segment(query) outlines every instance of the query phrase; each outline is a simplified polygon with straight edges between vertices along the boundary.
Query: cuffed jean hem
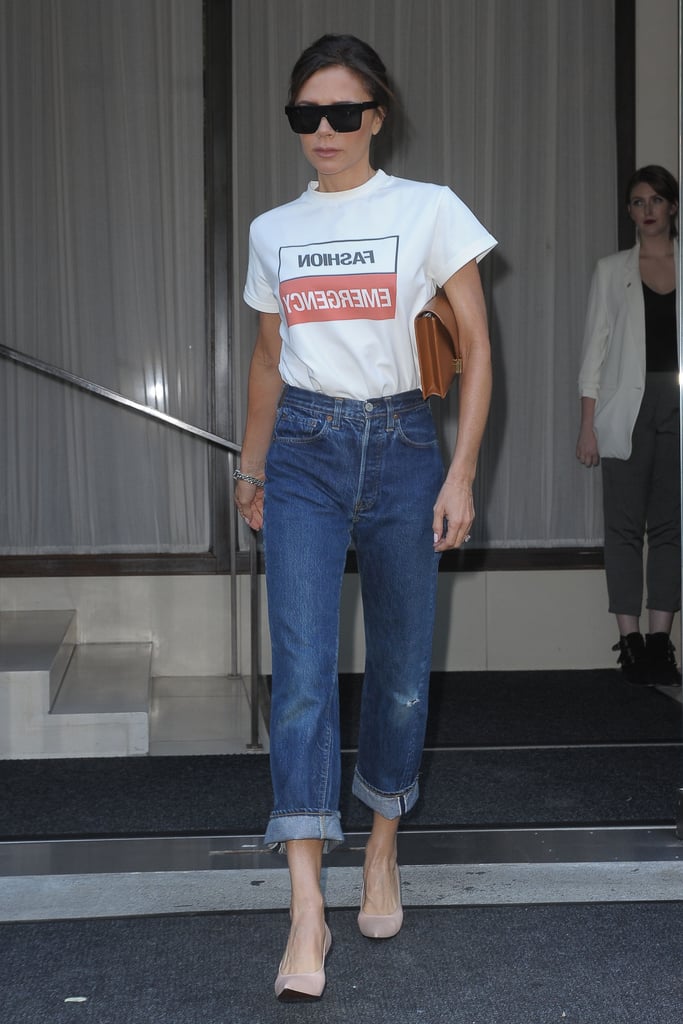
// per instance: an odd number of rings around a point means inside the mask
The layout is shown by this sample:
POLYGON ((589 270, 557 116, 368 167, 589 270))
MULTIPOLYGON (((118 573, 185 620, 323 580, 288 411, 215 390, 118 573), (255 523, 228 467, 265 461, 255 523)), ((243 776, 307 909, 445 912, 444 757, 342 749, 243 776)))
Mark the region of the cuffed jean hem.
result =
POLYGON ((377 790, 369 785, 362 777, 356 768, 354 774, 352 788, 353 794, 372 810, 378 812, 385 818, 392 820, 409 812, 415 804, 419 795, 419 787, 417 779, 407 790, 400 793, 385 793, 377 790))
POLYGON ((329 852, 345 840, 341 827, 339 812, 304 813, 299 812, 273 814, 269 820, 264 839, 264 846, 282 853, 286 852, 285 845, 288 841, 306 839, 323 840, 323 853, 329 852))

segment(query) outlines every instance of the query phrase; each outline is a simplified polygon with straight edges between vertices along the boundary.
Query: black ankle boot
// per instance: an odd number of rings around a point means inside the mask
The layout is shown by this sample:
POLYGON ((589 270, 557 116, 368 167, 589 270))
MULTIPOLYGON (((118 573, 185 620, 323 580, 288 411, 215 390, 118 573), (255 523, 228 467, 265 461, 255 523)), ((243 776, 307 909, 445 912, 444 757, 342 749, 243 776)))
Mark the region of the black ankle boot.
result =
POLYGON ((646 655, 645 643, 642 635, 638 632, 632 632, 625 636, 621 635, 618 643, 611 649, 620 651, 617 664, 621 665, 623 675, 628 682, 641 685, 648 685, 650 681, 648 671, 648 661, 646 655))
POLYGON ((668 634, 663 631, 646 635, 646 654, 648 675, 652 685, 673 686, 681 684, 681 674, 676 664, 675 649, 668 634))

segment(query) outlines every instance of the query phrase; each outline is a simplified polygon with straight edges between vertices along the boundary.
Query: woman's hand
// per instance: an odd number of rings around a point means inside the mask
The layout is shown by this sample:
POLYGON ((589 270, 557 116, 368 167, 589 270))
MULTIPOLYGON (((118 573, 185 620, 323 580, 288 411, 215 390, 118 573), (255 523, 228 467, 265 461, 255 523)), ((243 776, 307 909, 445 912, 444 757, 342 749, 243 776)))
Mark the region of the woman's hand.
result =
POLYGON ((576 457, 586 467, 596 467, 600 461, 597 438, 593 427, 596 403, 596 399, 588 396, 581 396, 581 412, 580 429, 576 449, 576 457))
POLYGON ((452 482, 447 479, 441 489, 434 507, 433 527, 435 540, 434 551, 440 552, 459 547, 469 539, 471 529, 475 516, 471 487, 463 483, 452 482))
POLYGON ((237 480, 234 495, 234 502, 240 516, 247 526, 256 531, 262 529, 263 521, 264 488, 256 486, 245 481, 237 480))
POLYGON ((578 438, 576 449, 576 457, 586 467, 594 467, 599 465, 600 459, 597 438, 591 425, 582 425, 578 438))

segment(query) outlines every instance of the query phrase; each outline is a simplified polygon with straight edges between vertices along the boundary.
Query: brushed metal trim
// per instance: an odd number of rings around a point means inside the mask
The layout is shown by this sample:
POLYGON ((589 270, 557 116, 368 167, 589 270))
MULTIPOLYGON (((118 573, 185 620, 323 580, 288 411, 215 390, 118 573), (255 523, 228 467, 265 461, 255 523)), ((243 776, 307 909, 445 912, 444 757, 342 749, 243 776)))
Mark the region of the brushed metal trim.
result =
MULTIPOLYGON (((683 845, 673 824, 621 827, 573 827, 423 831, 406 831, 399 834, 399 858, 402 864, 503 864, 680 861, 683 857, 683 845)), ((0 841, 0 877, 141 872, 276 869, 285 867, 284 857, 263 847, 261 835, 224 836, 223 835, 129 838, 61 839, 38 841, 0 841)), ((349 833, 346 842, 324 858, 326 867, 351 867, 362 865, 367 833, 349 833)))

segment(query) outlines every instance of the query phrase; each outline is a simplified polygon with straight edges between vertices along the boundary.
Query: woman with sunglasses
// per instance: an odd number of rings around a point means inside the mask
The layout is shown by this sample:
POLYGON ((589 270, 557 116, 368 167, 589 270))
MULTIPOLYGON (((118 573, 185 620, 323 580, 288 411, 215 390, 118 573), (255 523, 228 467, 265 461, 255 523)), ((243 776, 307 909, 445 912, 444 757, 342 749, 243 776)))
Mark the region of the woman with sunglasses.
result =
POLYGON ((320 885, 322 853, 343 840, 339 811, 340 773, 338 658, 340 596, 348 545, 355 545, 364 610, 366 657, 354 794, 374 812, 365 858, 359 928, 369 939, 395 936, 403 920, 396 843, 399 820, 415 805, 426 718, 439 554, 468 540, 474 517, 472 485, 490 400, 491 374, 486 310, 476 263, 496 242, 449 188, 394 178, 371 166, 370 145, 389 115, 393 99, 385 67, 374 49, 354 37, 326 35, 306 49, 293 69, 286 115, 318 177, 297 200, 260 216, 252 223, 245 301, 261 315, 250 371, 247 417, 234 501, 251 529, 263 528, 272 655, 270 753, 274 803, 264 843, 286 850, 292 886, 290 935, 274 986, 280 999, 318 998, 325 987, 325 958, 331 943, 320 885), (412 320, 441 284, 457 315, 464 356, 457 447, 445 475, 429 406, 421 392, 412 320))

